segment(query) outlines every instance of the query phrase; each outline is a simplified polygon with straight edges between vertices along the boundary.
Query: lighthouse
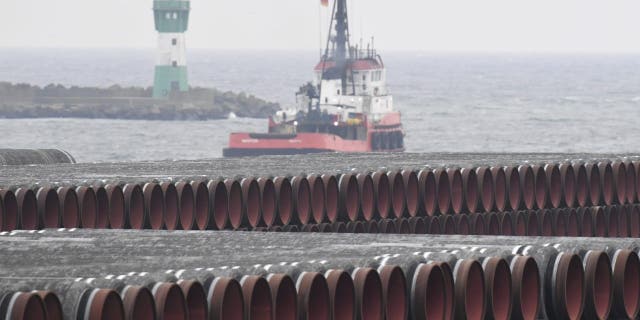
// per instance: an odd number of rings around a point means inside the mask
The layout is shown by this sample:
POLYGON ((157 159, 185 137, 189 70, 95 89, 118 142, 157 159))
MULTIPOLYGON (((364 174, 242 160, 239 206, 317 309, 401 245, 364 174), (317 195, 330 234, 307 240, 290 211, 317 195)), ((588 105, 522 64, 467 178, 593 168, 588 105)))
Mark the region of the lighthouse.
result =
POLYGON ((188 29, 188 25, 190 6, 189 0, 155 0, 153 6, 155 27, 158 32, 158 40, 157 57, 155 70, 153 94, 153 98, 167 98, 176 93, 188 91, 188 82, 186 60, 185 33, 188 29))

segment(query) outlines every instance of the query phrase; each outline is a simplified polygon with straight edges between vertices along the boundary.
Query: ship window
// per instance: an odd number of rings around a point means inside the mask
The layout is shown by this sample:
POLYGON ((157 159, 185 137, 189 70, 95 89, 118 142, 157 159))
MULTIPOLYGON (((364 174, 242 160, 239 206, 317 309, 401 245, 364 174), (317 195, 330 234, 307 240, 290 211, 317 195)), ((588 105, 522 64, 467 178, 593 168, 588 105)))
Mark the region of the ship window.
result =
POLYGON ((338 88, 337 93, 337 95, 340 95, 340 90, 338 88))
POLYGON ((177 40, 178 39, 174 38, 172 40, 172 45, 175 46, 177 45, 177 40))
POLYGON ((167 19, 171 19, 171 14, 167 12, 165 15, 166 20, 167 19))
POLYGON ((174 12, 173 15, 173 19, 176 20, 177 18, 177 13, 174 12))
POLYGON ((172 61, 172 65, 173 67, 177 67, 177 61, 172 61))

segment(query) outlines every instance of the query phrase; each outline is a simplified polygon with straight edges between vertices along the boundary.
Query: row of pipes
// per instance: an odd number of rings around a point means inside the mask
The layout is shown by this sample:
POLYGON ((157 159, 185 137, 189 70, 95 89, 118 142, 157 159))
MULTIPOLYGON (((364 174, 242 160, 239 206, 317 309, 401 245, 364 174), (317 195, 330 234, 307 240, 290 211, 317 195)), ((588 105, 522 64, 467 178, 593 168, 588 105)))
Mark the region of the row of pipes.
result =
POLYGON ((596 239, 584 242, 569 238, 510 238, 432 236, 318 235, 308 234, 303 237, 277 233, 125 231, 61 229, 36 232, 11 232, 0 236, 0 242, 11 243, 14 247, 2 246, 4 253, 21 254, 21 259, 2 261, 1 265, 11 271, 0 280, 1 289, 0 316, 10 319, 136 319, 317 320, 531 319, 637 319, 640 308, 640 262, 634 242, 626 239, 596 239), (268 243, 268 249, 258 249, 250 243, 268 243), (203 251, 204 243, 217 244, 203 251))
POLYGON ((532 165, 461 168, 457 167, 415 170, 382 170, 374 172, 331 174, 318 174, 278 177, 257 177, 171 182, 152 181, 147 183, 114 183, 97 186, 56 186, 8 187, 0 190, 0 225, 2 231, 63 227, 70 228, 85 228, 195 230, 229 230, 264 228, 358 221, 366 222, 400 218, 429 217, 463 214, 482 214, 540 210, 584 210, 588 207, 626 208, 638 202, 640 190, 638 163, 630 161, 604 161, 600 162, 569 162, 532 165))

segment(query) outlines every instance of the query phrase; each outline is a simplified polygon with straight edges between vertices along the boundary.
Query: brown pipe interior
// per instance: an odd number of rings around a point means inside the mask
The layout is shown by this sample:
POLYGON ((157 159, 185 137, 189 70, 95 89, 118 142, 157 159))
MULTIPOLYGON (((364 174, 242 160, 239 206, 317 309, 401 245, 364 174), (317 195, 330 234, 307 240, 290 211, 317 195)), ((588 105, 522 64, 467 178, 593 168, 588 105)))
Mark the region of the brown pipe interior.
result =
POLYGON ((484 318, 485 304, 485 296, 482 294, 478 294, 484 292, 484 277, 482 268, 479 263, 473 263, 468 270, 468 274, 464 275, 466 279, 466 283, 464 299, 464 308, 466 312, 466 319, 471 320, 480 320, 484 318))
POLYGON ((78 198, 74 189, 68 189, 65 194, 63 200, 62 198, 63 203, 62 221, 62 227, 69 228, 76 228, 80 226, 79 213, 78 198))
POLYGON ((246 204, 246 211, 247 217, 250 227, 254 228, 259 226, 261 218, 260 213, 261 208, 260 197, 260 189, 258 184, 256 180, 251 179, 248 186, 248 190, 246 193, 247 196, 245 200, 246 204))
POLYGON ((450 190, 451 194, 451 207, 454 213, 458 214, 462 212, 463 202, 463 189, 462 176, 459 169, 448 169, 452 171, 451 178, 451 186, 450 190))
POLYGON ((436 181, 433 172, 428 171, 424 180, 424 193, 422 194, 423 198, 423 206, 428 216, 433 216, 436 212, 437 208, 436 185, 436 181))
POLYGON ((549 185, 549 190, 548 194, 550 203, 553 208, 557 208, 560 207, 562 200, 562 179, 560 171, 557 165, 551 165, 551 171, 548 183, 549 185))
POLYGON ((365 220, 368 221, 372 220, 374 217, 375 208, 374 189, 373 181, 369 175, 366 175, 364 179, 361 180, 360 190, 361 203, 360 207, 361 207, 362 214, 365 220))
MULTIPOLYGON (((264 183, 262 190, 262 216, 265 223, 267 227, 271 227, 274 223, 276 218, 276 202, 277 204, 275 187, 271 179, 267 179, 264 183)), ((324 190, 322 193, 324 198, 324 190)))
POLYGON ((276 320, 297 320, 297 294, 295 286, 293 282, 289 277, 285 277, 277 286, 277 293, 274 298, 273 296, 275 308, 274 312, 276 320))
POLYGON ((306 310, 306 316, 302 319, 311 320, 323 320, 330 319, 329 300, 329 294, 327 284, 324 278, 320 276, 315 276, 312 281, 308 294, 306 310))
POLYGON ((594 273, 592 276, 593 282, 589 285, 593 291, 589 293, 593 302, 594 310, 597 316, 601 319, 606 319, 608 316, 611 308, 612 300, 612 274, 611 265, 608 256, 604 253, 598 254, 596 266, 593 271, 594 273))
POLYGON ((338 185, 336 179, 332 176, 325 184, 326 211, 327 217, 330 222, 336 222, 338 217, 338 202, 339 192, 338 185))
POLYGON ((535 179, 535 202, 538 209, 544 209, 546 205, 547 199, 547 181, 546 174, 541 167, 537 167, 534 169, 535 179))
POLYGON ((3 197, 4 211, 4 215, 2 223, 0 227, 1 231, 10 231, 14 230, 18 228, 18 204, 14 193, 10 191, 6 191, 3 197))
POLYGON ((43 218, 44 228, 55 228, 59 227, 60 203, 59 197, 54 189, 43 189, 42 192, 45 192, 44 210, 43 212, 44 214, 43 218))
POLYGON ((494 191, 495 205, 498 212, 502 212, 506 209, 507 191, 506 178, 504 170, 501 168, 492 168, 492 173, 494 180, 494 191))
POLYGON ((539 303, 540 305, 540 278, 537 265, 534 259, 531 258, 527 258, 523 269, 519 295, 520 299, 520 309, 522 313, 523 320, 533 320, 537 318, 539 303))
POLYGON ((569 207, 573 207, 575 201, 576 195, 576 180, 575 173, 573 168, 570 164, 565 170, 564 177, 562 178, 563 184, 563 189, 564 201, 565 205, 569 207))
POLYGON ((627 260, 625 266, 624 271, 623 294, 624 304, 627 315, 633 318, 637 317, 640 307, 640 261, 636 254, 631 254, 627 260))
POLYGON ((419 196, 419 185, 418 181, 417 176, 414 172, 407 173, 406 182, 405 192, 406 200, 406 209, 411 217, 416 216, 418 212, 419 200, 418 202, 419 196))
POLYGON ((347 199, 345 199, 345 209, 346 207, 348 217, 350 221, 356 221, 358 217, 359 205, 359 196, 360 198, 358 187, 358 182, 355 176, 349 176, 349 180, 347 182, 347 186, 346 195, 347 199))
POLYGON ((469 235, 470 233, 469 220, 467 216, 468 215, 460 215, 456 217, 456 230, 457 234, 464 235, 469 235))
POLYGON ((148 288, 142 287, 134 293, 126 292, 124 297, 125 303, 125 311, 129 316, 125 317, 130 320, 139 319, 154 319, 156 318, 154 298, 148 288), (136 294, 132 299, 132 305, 130 306, 126 303, 128 298, 129 294, 136 294), (126 308, 131 308, 129 310, 126 308))
POLYGON ((491 286, 491 300, 493 315, 494 320, 509 320, 511 312, 511 296, 512 292, 511 287, 511 273, 508 265, 505 260, 500 260, 496 267, 493 277, 493 283, 491 286))
POLYGON ((439 173, 436 177, 437 185, 438 209, 441 214, 445 214, 449 213, 451 201, 451 193, 450 189, 448 176, 445 171, 439 171, 439 173))
POLYGON ((570 319, 580 319, 583 310, 584 284, 584 270, 581 261, 577 256, 573 256, 568 266, 568 269, 566 274, 565 297, 564 303, 566 307, 566 312, 570 319))
POLYGON ((131 189, 127 195, 125 195, 129 197, 127 202, 128 204, 128 214, 129 224, 132 229, 144 229, 144 196, 141 189, 138 185, 129 185, 124 188, 126 189, 131 188, 131 189))
MULTIPOLYGON (((41 292, 39 294, 44 304, 46 312, 46 320, 63 320, 63 312, 62 305, 55 293, 49 292, 41 292)), ((34 319, 27 317, 23 319, 34 319)), ((45 319, 44 317, 40 319, 45 319)))
POLYGON ((180 224, 183 230, 191 230, 193 226, 194 222, 195 204, 195 197, 192 188, 190 184, 185 184, 181 186, 180 195, 180 224))
POLYGON ((112 189, 109 201, 109 224, 112 229, 120 229, 124 228, 124 195, 121 188, 116 186, 112 189))
POLYGON ((577 205, 581 207, 584 207, 588 205, 590 192, 589 191, 589 184, 588 180, 587 171, 584 165, 580 165, 577 170, 575 190, 577 205))
POLYGON ((465 196, 467 209, 470 214, 476 213, 478 209, 478 184, 476 172, 472 170, 468 170, 466 178, 468 180, 466 181, 465 196))
POLYGON ((521 189, 521 195, 525 208, 529 210, 533 209, 536 203, 536 185, 535 180, 534 173, 532 168, 528 166, 523 166, 519 168, 519 174, 522 180, 521 189))
POLYGON ((209 222, 209 193, 205 183, 200 182, 195 184, 194 188, 195 198, 195 221, 196 227, 200 230, 206 230, 208 226, 209 222))
MULTIPOLYGON (((324 223, 325 205, 326 202, 325 197, 325 189, 323 181, 320 177, 315 177, 310 180, 311 192, 311 208, 313 219, 316 223, 324 223)), ((372 189, 370 192, 372 193, 372 189)))
POLYGON ((337 280, 334 295, 329 298, 333 299, 333 315, 332 319, 337 320, 352 320, 355 314, 355 290, 353 281, 349 275, 345 272, 335 271, 341 273, 337 280))
POLYGON ((178 196, 176 188, 173 184, 168 184, 163 188, 164 204, 165 211, 164 218, 164 224, 167 230, 176 230, 179 225, 179 217, 178 196))
POLYGON ((109 227, 110 207, 110 203, 108 195, 106 191, 103 187, 100 187, 95 190, 96 200, 96 222, 95 227, 99 229, 103 229, 109 227))
POLYGON ((406 193, 402 176, 399 172, 395 174, 391 175, 392 187, 392 199, 391 206, 393 214, 393 217, 397 218, 402 217, 405 206, 405 193, 406 193))
POLYGON ((426 286, 426 292, 424 304, 425 309, 426 319, 443 319, 448 313, 446 309, 448 303, 447 298, 452 298, 446 296, 446 292, 444 275, 440 268, 435 268, 430 272, 426 286))
POLYGON ((149 203, 149 214, 150 224, 151 228, 155 230, 159 230, 163 228, 164 224, 164 195, 162 189, 159 185, 155 185, 151 192, 151 198, 148 203, 149 203))
POLYGON ((236 181, 230 181, 226 184, 227 186, 228 198, 228 213, 229 221, 231 225, 232 229, 239 229, 242 225, 242 203, 243 201, 242 196, 242 192, 240 184, 236 181))
POLYGON ((365 277, 362 291, 357 294, 361 294, 360 304, 361 302, 360 311, 361 313, 359 319, 366 320, 382 320, 383 315, 382 284, 378 275, 376 272, 371 270, 365 277))
MULTIPOLYGON (((230 320, 244 320, 243 298, 242 291, 241 287, 237 281, 233 280, 228 282, 227 286, 224 290, 223 297, 218 297, 214 296, 211 298, 215 300, 222 299, 221 304, 221 319, 230 320)), ((209 305, 213 305, 214 301, 209 301, 209 305)), ((212 314, 211 316, 216 316, 212 314)))
POLYGON ((485 212, 489 212, 493 209, 494 201, 494 190, 493 179, 490 169, 482 170, 482 177, 479 177, 479 179, 482 179, 482 190, 480 190, 481 194, 482 205, 485 211, 485 212))
POLYGON ((251 303, 249 307, 250 309, 249 320, 272 320, 272 301, 271 292, 267 281, 260 277, 260 280, 256 282, 251 293, 251 303))
POLYGON ((382 285, 384 286, 386 291, 385 312, 385 320, 405 320, 407 313, 407 299, 406 280, 401 268, 393 268, 386 283, 382 285))
MULTIPOLYGON (((520 201, 522 196, 521 192, 520 179, 520 175, 517 169, 511 167, 509 172, 508 189, 508 200, 509 206, 513 211, 520 210, 520 201)), ((506 176, 506 171, 505 174, 506 176)))

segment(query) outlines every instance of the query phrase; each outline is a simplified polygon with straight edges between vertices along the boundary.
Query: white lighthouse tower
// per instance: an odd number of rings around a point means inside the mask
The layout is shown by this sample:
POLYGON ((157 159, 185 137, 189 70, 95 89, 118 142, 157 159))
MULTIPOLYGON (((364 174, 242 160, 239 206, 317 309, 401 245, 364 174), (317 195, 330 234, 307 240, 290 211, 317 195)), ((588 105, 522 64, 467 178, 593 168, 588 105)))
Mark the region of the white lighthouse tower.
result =
POLYGON ((187 92, 189 88, 188 83, 186 59, 185 33, 188 29, 188 25, 190 6, 189 0, 155 0, 153 6, 155 25, 156 30, 159 32, 158 39, 158 48, 156 65, 155 70, 153 94, 153 98, 168 98, 172 93, 187 92))

